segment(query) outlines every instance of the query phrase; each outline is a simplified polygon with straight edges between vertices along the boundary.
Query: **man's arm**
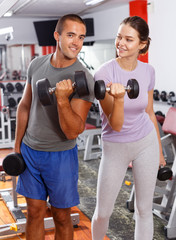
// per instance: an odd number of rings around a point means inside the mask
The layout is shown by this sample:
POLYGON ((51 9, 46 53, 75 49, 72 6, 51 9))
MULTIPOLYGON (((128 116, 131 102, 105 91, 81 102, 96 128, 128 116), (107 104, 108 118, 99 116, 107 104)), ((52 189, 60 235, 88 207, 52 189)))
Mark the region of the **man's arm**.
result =
POLYGON ((26 84, 21 101, 19 103, 17 108, 16 119, 16 125, 15 138, 15 142, 14 151, 20 153, 20 148, 22 139, 25 133, 27 126, 29 117, 31 102, 32 98, 32 94, 31 85, 27 83, 26 84))
POLYGON ((55 92, 57 100, 57 104, 59 121, 62 130, 68 139, 73 139, 77 138, 78 135, 84 131, 86 121, 88 112, 92 104, 91 102, 88 102, 81 99, 72 99, 70 103, 69 98, 69 97, 73 91, 72 84, 71 80, 64 80, 56 84, 56 90, 55 92))

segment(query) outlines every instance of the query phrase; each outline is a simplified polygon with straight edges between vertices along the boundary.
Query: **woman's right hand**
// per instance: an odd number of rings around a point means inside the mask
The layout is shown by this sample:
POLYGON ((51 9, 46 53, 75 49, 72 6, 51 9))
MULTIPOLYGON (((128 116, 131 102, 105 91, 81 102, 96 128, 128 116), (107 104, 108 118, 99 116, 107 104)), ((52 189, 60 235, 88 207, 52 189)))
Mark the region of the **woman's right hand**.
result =
POLYGON ((110 83, 106 86, 110 88, 110 91, 108 93, 112 96, 117 99, 122 98, 124 97, 125 93, 125 89, 123 85, 119 83, 110 83))

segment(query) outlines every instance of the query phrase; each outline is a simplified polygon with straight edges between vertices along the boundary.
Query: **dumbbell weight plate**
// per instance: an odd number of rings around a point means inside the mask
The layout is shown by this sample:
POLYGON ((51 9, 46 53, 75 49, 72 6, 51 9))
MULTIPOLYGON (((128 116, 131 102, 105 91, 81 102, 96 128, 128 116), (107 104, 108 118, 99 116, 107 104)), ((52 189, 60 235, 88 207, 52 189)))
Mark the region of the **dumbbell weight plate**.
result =
POLYGON ((130 91, 129 92, 127 91, 128 96, 130 99, 134 99, 138 97, 139 93, 139 85, 136 79, 129 79, 127 83, 127 86, 130 86, 130 91))
POLYGON ((88 89, 86 77, 85 72, 81 71, 76 71, 74 77, 76 86, 74 87, 76 87, 76 91, 79 97, 80 97, 84 96, 89 95, 89 89, 88 89))
POLYGON ((48 79, 47 78, 43 78, 45 79, 38 80, 36 84, 38 95, 39 98, 42 105, 46 106, 48 105, 52 105, 54 101, 53 95, 49 93, 49 88, 51 88, 51 86, 48 79))
POLYGON ((105 98, 106 88, 105 84, 103 80, 98 80, 97 82, 96 80, 94 87, 94 91, 96 99, 100 100, 105 98))
POLYGON ((3 168, 6 173, 11 176, 17 176, 19 175, 25 170, 26 166, 26 165, 23 159, 21 154, 17 153, 11 153, 7 155, 4 159, 2 165, 3 168))
POLYGON ((158 180, 163 181, 170 179, 172 177, 172 173, 173 174, 171 169, 167 167, 161 167, 158 172, 158 175, 157 176, 158 180))

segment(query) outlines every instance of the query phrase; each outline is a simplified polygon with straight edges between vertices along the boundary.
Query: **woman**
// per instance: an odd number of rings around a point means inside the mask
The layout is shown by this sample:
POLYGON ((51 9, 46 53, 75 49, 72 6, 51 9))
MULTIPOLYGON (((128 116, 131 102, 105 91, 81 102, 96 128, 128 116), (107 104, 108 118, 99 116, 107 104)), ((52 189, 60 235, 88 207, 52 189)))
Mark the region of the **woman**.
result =
POLYGON ((100 111, 102 122, 102 158, 100 163, 97 187, 97 201, 95 210, 92 221, 92 240, 102 240, 104 237, 108 228, 109 220, 113 210, 113 207, 119 192, 129 164, 131 161, 133 166, 133 173, 135 188, 135 218, 136 222, 135 227, 135 240, 151 240, 153 237, 153 218, 152 211, 153 197, 159 165, 165 165, 157 122, 153 109, 153 92, 155 81, 155 73, 152 66, 137 59, 140 54, 146 54, 150 45, 149 30, 147 23, 141 18, 137 16, 127 18, 120 24, 115 42, 118 57, 102 65, 95 75, 95 81, 103 79, 105 83, 111 89, 106 94, 104 99, 100 101, 100 111), (130 99, 125 92, 125 87, 129 79, 136 79, 139 84, 139 96, 135 99, 130 99))

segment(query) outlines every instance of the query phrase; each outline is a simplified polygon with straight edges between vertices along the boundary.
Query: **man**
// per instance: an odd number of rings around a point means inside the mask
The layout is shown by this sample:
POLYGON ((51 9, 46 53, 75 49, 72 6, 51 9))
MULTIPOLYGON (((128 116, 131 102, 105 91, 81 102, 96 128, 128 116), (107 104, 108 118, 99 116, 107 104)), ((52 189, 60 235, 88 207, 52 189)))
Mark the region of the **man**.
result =
POLYGON ((94 83, 93 78, 90 74, 77 59, 77 55, 81 50, 86 33, 86 27, 84 22, 78 15, 70 14, 62 17, 58 22, 54 33, 54 37, 56 41, 56 50, 53 54, 35 58, 31 63, 28 70, 28 80, 21 100, 18 106, 17 113, 17 122, 14 152, 21 152, 27 166, 26 170, 19 176, 17 186, 17 193, 25 196, 27 204, 27 209, 26 240, 39 240, 44 239, 44 219, 46 212, 46 201, 48 197, 51 205, 51 210, 55 225, 55 240, 73 240, 73 228, 70 216, 72 206, 79 204, 79 197, 77 189, 78 173, 78 159, 76 143, 76 139, 79 134, 84 131, 87 114, 94 99, 93 89, 94 83), (52 87, 56 86, 55 95, 56 96, 54 104, 50 106, 42 106, 39 100, 36 88, 36 81, 47 77, 52 87), (85 71, 90 95, 80 98, 75 94, 70 101, 70 96, 73 92, 72 83, 75 71, 85 71))

